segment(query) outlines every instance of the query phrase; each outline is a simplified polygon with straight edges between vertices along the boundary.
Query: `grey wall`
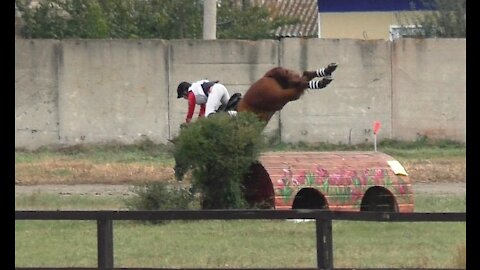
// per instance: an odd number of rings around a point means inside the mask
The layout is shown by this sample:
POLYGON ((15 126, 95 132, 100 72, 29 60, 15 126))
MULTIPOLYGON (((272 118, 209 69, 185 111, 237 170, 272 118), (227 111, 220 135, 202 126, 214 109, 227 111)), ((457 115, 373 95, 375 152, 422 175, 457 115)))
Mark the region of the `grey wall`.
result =
POLYGON ((380 120, 383 126, 378 136, 391 138, 391 72, 390 43, 382 40, 374 41, 352 40, 330 40, 310 39, 308 40, 284 40, 284 46, 285 52, 282 58, 283 65, 288 66, 296 70, 313 69, 327 65, 330 61, 337 62, 339 66, 334 74, 334 80, 326 88, 319 90, 308 90, 302 98, 285 106, 281 112, 282 134, 282 141, 289 142, 306 141, 304 142, 359 143, 373 139, 371 128, 374 120, 380 120))
POLYGON ((335 61, 339 66, 330 85, 322 90, 309 90, 298 100, 288 104, 272 118, 266 129, 266 133, 280 135, 283 142, 304 142, 358 143, 373 140, 372 125, 375 119, 383 123, 377 139, 390 138, 413 141, 418 135, 466 142, 466 39, 400 39, 393 42, 381 40, 331 39, 295 39, 250 41, 226 40, 32 40, 15 39, 15 124, 16 146, 34 149, 43 145, 117 141, 128 144, 147 137, 158 143, 165 143, 176 135, 186 115, 186 100, 176 98, 176 87, 180 81, 191 81, 204 78, 220 80, 232 94, 238 92, 245 93, 249 86, 271 68, 279 65, 298 71, 313 70, 335 61))
POLYGON ((392 67, 393 110, 392 114, 393 130, 393 137, 404 140, 414 140, 418 134, 434 138, 446 138, 466 142, 466 39, 430 39, 426 40, 420 39, 400 39, 392 45, 392 60, 395 64, 392 67))
POLYGON ((40 40, 32 41, 16 39, 15 42, 15 147, 21 147, 36 148, 43 145, 53 144, 60 141, 58 132, 59 126, 58 100, 59 90, 59 81, 58 74, 61 67, 59 62, 58 51, 61 45, 58 41, 48 40, 40 40))
POLYGON ((59 133, 60 141, 65 144, 84 142, 105 142, 111 140, 127 143, 133 142, 143 136, 147 136, 156 141, 164 141, 168 136, 168 104, 166 82, 168 78, 166 58, 168 47, 165 42, 160 40, 148 40, 136 41, 126 40, 121 42, 109 40, 72 40, 62 42, 62 50, 58 56, 62 61, 63 68, 59 76, 59 112, 60 118, 59 133))

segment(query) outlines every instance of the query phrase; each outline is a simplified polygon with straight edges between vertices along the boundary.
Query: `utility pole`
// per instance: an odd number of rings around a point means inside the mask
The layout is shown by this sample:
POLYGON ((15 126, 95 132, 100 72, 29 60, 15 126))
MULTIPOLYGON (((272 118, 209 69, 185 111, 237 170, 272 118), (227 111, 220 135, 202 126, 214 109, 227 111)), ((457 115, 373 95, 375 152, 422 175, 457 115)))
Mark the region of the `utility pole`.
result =
POLYGON ((318 0, 317 3, 317 22, 318 32, 318 36, 316 37, 321 38, 322 38, 321 31, 321 24, 320 7, 320 0, 318 0))
POLYGON ((216 0, 204 0, 203 15, 203 39, 206 40, 212 40, 216 39, 216 19, 217 9, 216 0))

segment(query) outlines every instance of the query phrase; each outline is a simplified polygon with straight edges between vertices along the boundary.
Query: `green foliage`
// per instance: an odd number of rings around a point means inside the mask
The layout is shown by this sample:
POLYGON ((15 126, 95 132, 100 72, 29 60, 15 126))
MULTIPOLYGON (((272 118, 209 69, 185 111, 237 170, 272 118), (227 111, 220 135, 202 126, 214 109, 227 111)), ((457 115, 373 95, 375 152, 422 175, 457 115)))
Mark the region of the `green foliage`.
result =
POLYGON ((194 196, 190 189, 187 188, 169 185, 163 182, 157 182, 153 183, 149 183, 134 187, 133 192, 137 195, 125 200, 126 206, 131 210, 152 210, 183 209, 194 209, 194 196))
POLYGON ((183 128, 175 139, 174 157, 176 162, 175 169, 175 175, 179 181, 187 171, 191 169, 193 178, 192 182, 194 190, 199 190, 202 195, 202 208, 215 209, 244 208, 246 204, 243 193, 243 185, 244 177, 252 163, 258 159, 263 141, 262 132, 265 125, 253 113, 240 113, 234 118, 225 113, 219 113, 211 117, 199 119, 183 128))
POLYGON ((222 5, 218 10, 218 16, 219 20, 218 25, 218 38, 233 39, 250 39, 254 40, 263 39, 271 39, 275 38, 274 31, 277 27, 285 25, 294 24, 299 22, 298 18, 279 16, 271 16, 267 8, 260 6, 249 6, 239 9, 234 7, 232 2, 228 2, 222 1, 222 5))
POLYGON ((103 13, 102 9, 97 0, 72 1, 52 0, 40 1, 38 7, 34 9, 30 9, 27 5, 30 1, 16 0, 16 4, 22 15, 25 25, 22 30, 23 34, 27 37, 34 38, 52 38, 57 39, 67 37, 90 38, 104 38, 108 33, 108 25, 103 13))
POLYGON ((415 34, 420 37, 430 38, 434 37, 441 38, 466 38, 466 0, 428 0, 423 1, 425 6, 433 9, 434 11, 429 13, 423 12, 404 18, 406 22, 401 24, 410 24, 422 29, 422 31, 415 34))
POLYGON ((138 38, 161 38, 165 39, 180 38, 195 38, 201 36, 202 1, 180 0, 146 0, 142 1, 130 0, 46 0, 40 1, 38 7, 32 8, 28 5, 30 1, 26 0, 16 0, 15 2, 24 19, 23 35, 27 38, 52 38, 56 39, 69 38, 119 38, 123 39, 138 38))
MULTIPOLYGON (((15 0, 16 5, 22 16, 24 23, 22 30, 23 36, 27 38, 50 38, 54 39, 77 38, 119 38, 123 39, 140 38, 178 39, 184 38, 195 39, 202 37, 203 25, 203 0, 145 0, 141 1, 133 0, 44 0, 39 2, 39 6, 33 8, 29 6, 30 0, 15 0)), ((271 16, 266 7, 249 6, 242 8, 236 7, 232 1, 223 0, 217 10, 218 32, 218 37, 226 39, 249 39, 274 38, 273 31, 279 26, 299 22, 296 18, 271 16)))

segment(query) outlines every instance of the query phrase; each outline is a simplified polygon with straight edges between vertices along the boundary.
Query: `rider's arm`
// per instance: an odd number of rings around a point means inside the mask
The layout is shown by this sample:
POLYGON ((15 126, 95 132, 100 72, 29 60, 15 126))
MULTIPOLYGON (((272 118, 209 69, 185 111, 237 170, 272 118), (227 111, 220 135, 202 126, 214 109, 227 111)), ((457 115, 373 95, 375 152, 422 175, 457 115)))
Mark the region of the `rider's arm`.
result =
POLYGON ((195 108, 196 102, 195 96, 193 92, 189 91, 188 94, 188 112, 186 118, 186 123, 189 123, 191 120, 192 119, 195 108))
POLYGON ((201 104, 200 107, 199 117, 204 117, 205 115, 206 104, 201 104))

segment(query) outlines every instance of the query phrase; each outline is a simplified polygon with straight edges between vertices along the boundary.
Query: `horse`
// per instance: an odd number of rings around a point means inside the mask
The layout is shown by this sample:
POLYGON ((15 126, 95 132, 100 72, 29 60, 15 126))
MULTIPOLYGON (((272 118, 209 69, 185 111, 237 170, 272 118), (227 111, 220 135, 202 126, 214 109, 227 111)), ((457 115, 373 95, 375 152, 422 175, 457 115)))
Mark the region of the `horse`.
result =
POLYGON ((245 112, 252 112, 267 124, 275 112, 279 111, 289 102, 299 99, 304 93, 306 89, 320 89, 325 87, 333 80, 331 75, 337 68, 337 63, 330 63, 327 67, 311 71, 304 71, 302 75, 292 70, 281 67, 275 67, 265 73, 265 75, 252 84, 242 98, 239 92, 232 96, 232 103, 226 106, 230 109, 234 108, 238 113, 245 112), (312 80, 317 77, 324 77, 320 80, 312 80))

